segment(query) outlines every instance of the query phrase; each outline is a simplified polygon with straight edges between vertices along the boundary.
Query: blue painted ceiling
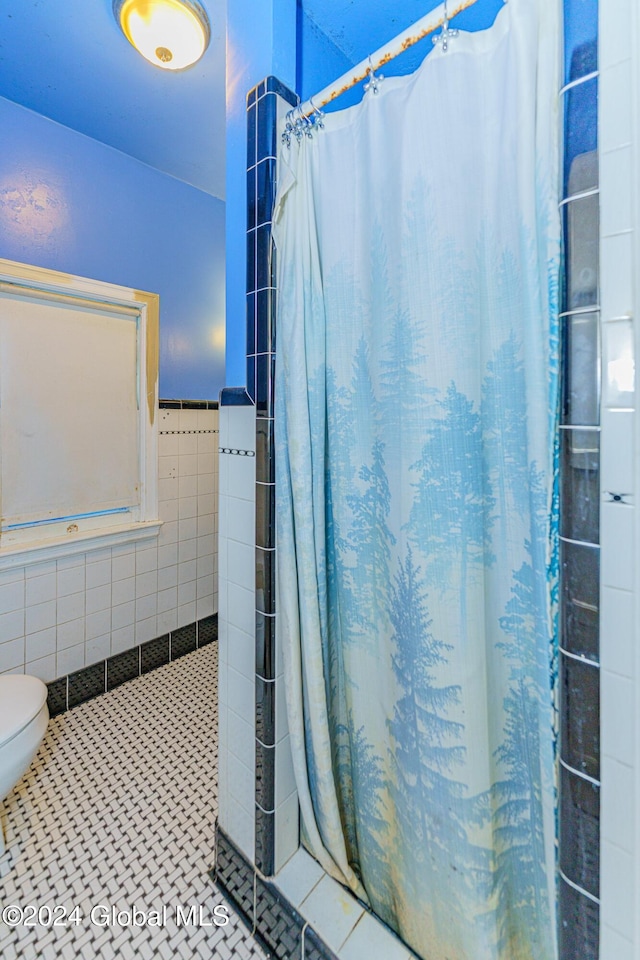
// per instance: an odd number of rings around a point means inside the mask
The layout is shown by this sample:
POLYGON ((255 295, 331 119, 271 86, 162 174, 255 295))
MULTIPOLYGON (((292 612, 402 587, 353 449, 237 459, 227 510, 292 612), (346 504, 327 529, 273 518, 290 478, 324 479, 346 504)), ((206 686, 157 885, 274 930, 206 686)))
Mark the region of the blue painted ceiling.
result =
MULTIPOLYGON (((225 13, 227 0, 202 0, 211 20, 212 40, 202 60, 194 67, 182 72, 161 71, 145 61, 123 37, 112 15, 112 0, 0 0, 0 95, 111 146, 215 196, 224 199, 225 111, 225 13)), ((435 0, 297 0, 303 14, 319 29, 350 63, 354 65, 438 4, 435 0)), ((456 19, 456 25, 470 29, 489 26, 503 0, 482 0, 456 19)), ((388 73, 413 70, 429 50, 427 39, 386 69, 388 73)))

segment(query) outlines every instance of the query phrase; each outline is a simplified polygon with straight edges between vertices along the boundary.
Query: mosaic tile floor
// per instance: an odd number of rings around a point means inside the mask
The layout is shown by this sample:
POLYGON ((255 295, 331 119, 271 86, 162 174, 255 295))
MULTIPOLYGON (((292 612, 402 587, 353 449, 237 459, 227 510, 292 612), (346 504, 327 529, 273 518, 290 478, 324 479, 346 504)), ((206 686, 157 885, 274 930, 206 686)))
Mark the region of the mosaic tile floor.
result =
POLYGON ((264 960, 264 954, 206 876, 213 863, 214 821, 217 808, 216 742, 217 712, 215 687, 217 644, 211 644, 53 719, 32 768, 0 808, 8 847, 0 862, 0 956, 5 960, 184 960, 264 960), (230 916, 227 925, 215 926, 213 908, 225 906, 230 916), (132 907, 151 914, 143 925, 136 926, 132 907), (111 911, 129 911, 116 917, 111 911), (149 919, 165 923, 151 926, 149 919))

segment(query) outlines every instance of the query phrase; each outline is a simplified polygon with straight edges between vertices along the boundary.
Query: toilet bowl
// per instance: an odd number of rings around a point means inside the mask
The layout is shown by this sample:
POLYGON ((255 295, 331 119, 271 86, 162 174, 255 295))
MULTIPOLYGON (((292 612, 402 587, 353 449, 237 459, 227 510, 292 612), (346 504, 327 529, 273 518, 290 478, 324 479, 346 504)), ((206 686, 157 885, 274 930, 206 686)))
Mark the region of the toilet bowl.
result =
MULTIPOLYGON (((45 733, 49 717, 47 705, 47 689, 45 684, 36 677, 22 675, 0 675, 0 801, 6 797, 30 766, 45 733)), ((4 836, 0 823, 0 855, 4 852, 4 836)))

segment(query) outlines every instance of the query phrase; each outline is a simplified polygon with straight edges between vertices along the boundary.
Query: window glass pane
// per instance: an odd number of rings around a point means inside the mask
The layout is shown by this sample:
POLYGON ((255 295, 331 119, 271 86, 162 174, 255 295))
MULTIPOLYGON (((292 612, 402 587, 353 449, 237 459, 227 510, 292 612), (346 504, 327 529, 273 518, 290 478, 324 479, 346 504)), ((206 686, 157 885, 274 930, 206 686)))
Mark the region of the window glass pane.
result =
POLYGON ((565 249, 566 267, 566 310, 597 305, 599 294, 599 195, 595 194, 588 197, 572 201, 564 206, 565 249))
POLYGON ((598 661, 599 657, 599 548, 562 542, 561 548, 562 596, 562 633, 561 644, 563 648, 574 654, 598 661))
POLYGON ((582 313, 563 318, 564 395, 563 400, 563 423, 573 425, 599 425, 599 333, 597 313, 582 313))
POLYGON ((565 84, 595 71, 597 67, 598 0, 564 0, 564 36, 565 84))
POLYGON ((564 95, 564 196, 567 197, 598 186, 597 123, 598 91, 598 78, 593 78, 566 91, 564 95))
POLYGON ((561 433, 562 457, 561 490, 561 535, 569 539, 595 544, 599 543, 599 432, 595 430, 575 430, 563 429, 561 433))

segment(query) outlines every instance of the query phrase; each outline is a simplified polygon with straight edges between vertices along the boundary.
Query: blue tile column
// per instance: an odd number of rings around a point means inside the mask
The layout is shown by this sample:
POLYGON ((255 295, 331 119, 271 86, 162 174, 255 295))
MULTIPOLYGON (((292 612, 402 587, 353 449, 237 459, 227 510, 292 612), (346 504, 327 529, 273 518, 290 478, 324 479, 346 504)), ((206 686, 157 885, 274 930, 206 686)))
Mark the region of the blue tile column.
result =
POLYGON ((247 101, 248 143, 247 170, 247 390, 256 407, 256 543, 255 547, 256 599, 256 788, 255 796, 256 838, 255 865, 264 876, 274 873, 275 841, 275 693, 276 669, 275 644, 275 549, 274 402, 274 386, 276 335, 276 268, 271 236, 272 214, 276 185, 278 98, 293 106, 297 101, 297 97, 274 77, 268 77, 248 93, 247 101))
POLYGON ((599 390, 600 377, 598 260, 599 256, 597 106, 597 0, 579 4, 574 0, 564 0, 565 30, 565 82, 560 97, 564 122, 563 215, 565 274, 562 326, 562 372, 563 398, 560 429, 561 547, 559 832, 559 960, 597 960, 599 951, 599 816, 600 812, 599 633, 599 491, 600 445, 599 390))

